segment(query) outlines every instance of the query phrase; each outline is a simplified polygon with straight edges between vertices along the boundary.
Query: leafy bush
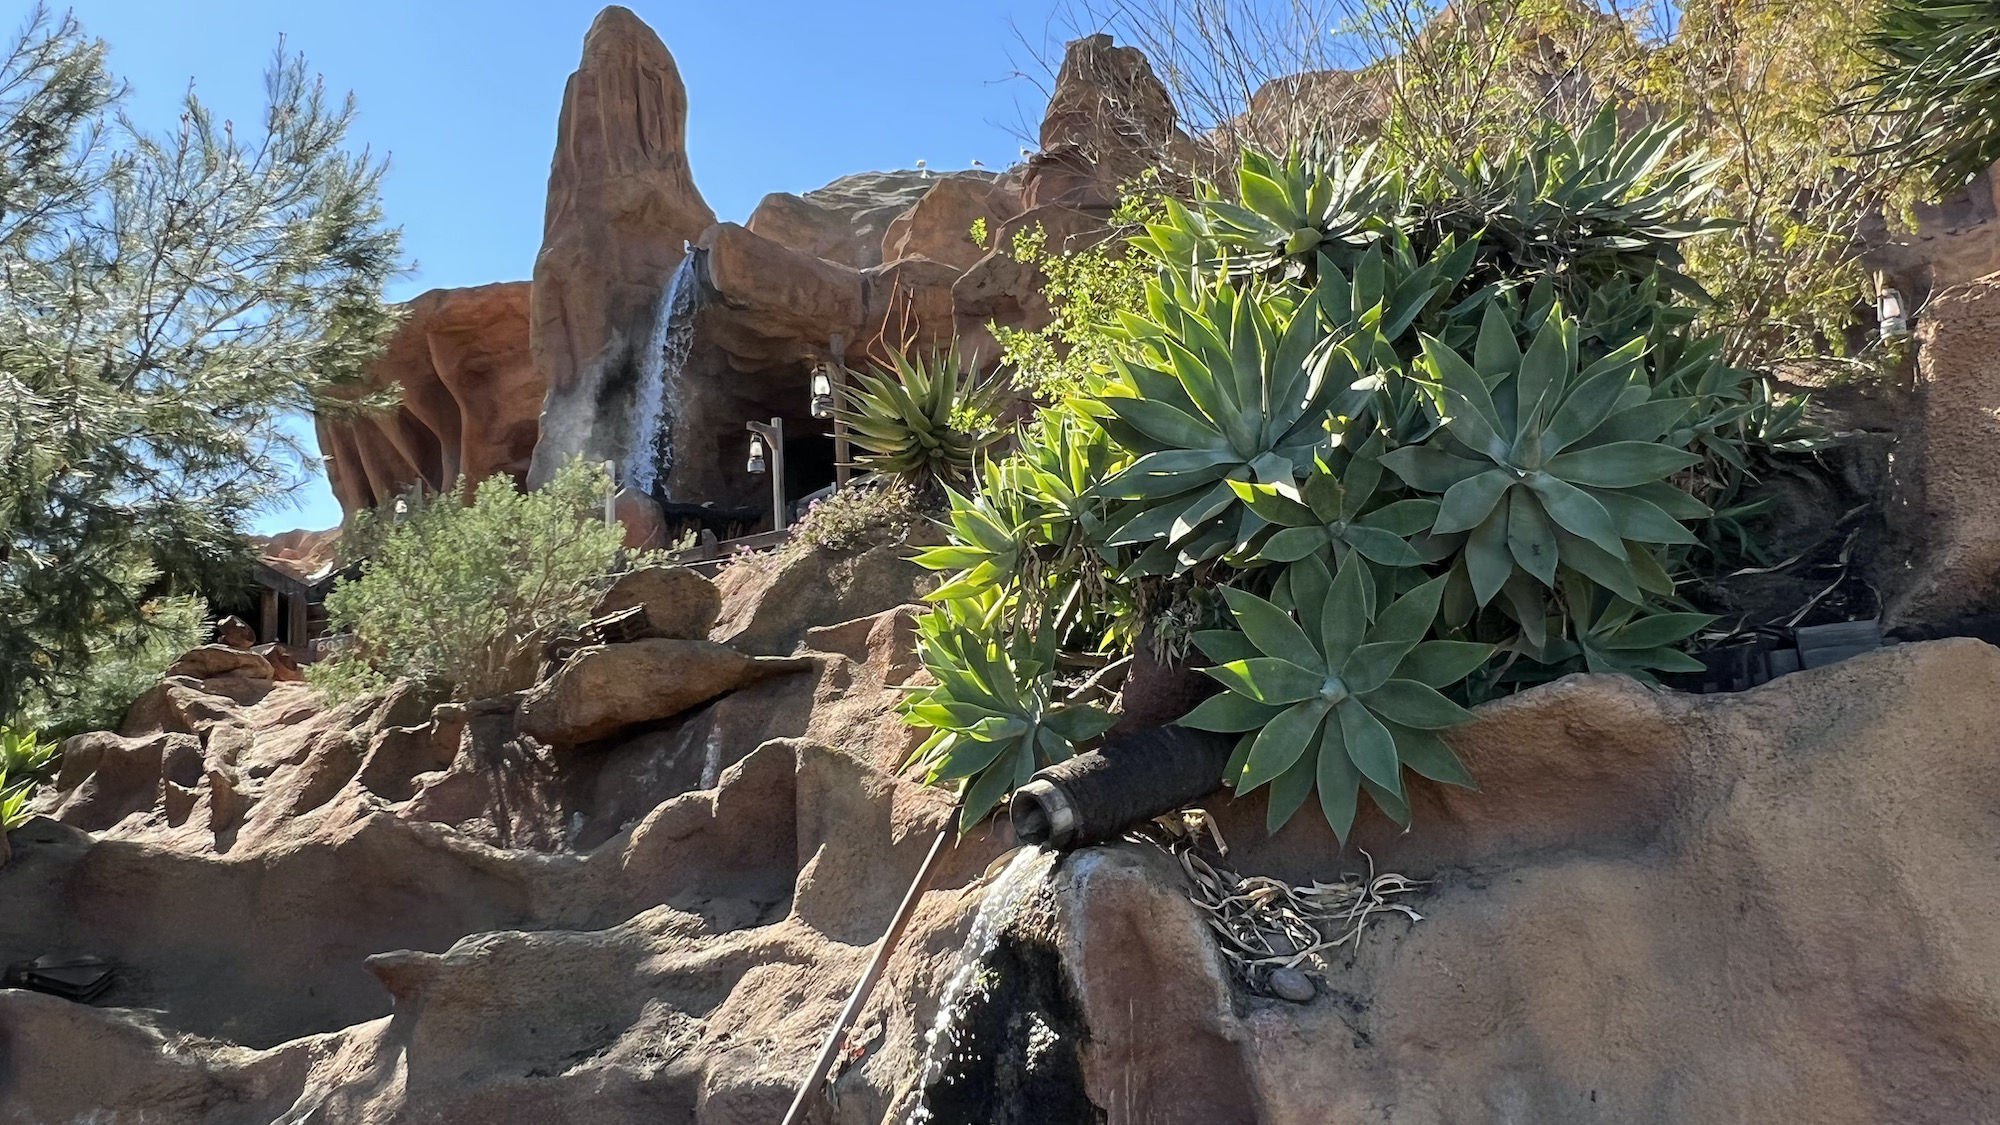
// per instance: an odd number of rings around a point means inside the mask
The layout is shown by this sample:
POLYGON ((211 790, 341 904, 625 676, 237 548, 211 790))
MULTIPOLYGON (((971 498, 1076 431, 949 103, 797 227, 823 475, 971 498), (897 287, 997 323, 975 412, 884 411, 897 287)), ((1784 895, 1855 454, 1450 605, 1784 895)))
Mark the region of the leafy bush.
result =
POLYGON ((903 538, 923 521, 923 509, 914 487, 901 479, 863 478, 813 504, 794 526, 781 554, 801 553, 810 550, 843 551, 868 542, 903 538))
POLYGON ((1710 465, 1745 463, 1760 399, 1756 377, 1721 360, 1721 342, 1694 329, 1700 290, 1680 271, 1682 243, 1717 225, 1692 213, 1703 169, 1668 157, 1674 130, 1658 126, 1620 142, 1608 112, 1579 133, 1534 130, 1513 149, 1458 165, 1418 162, 1370 174, 1365 154, 1244 158, 1235 187, 1165 211, 1133 244, 1159 264, 1137 304, 1118 313, 1106 368, 1023 433, 1020 451, 985 468, 979 495, 953 497, 947 543, 918 557, 950 575, 925 626, 927 661, 943 686, 919 699, 977 709, 906 708, 910 721, 935 731, 919 755, 934 780, 973 778, 965 815, 977 819, 1039 760, 1067 754, 1091 722, 1038 749, 1018 741, 1052 705, 1062 653, 1112 655, 1135 644, 1142 616, 1155 636, 1178 623, 1225 690, 1186 716, 1188 724, 1243 735, 1225 781, 1239 793, 1270 786, 1269 824, 1275 830, 1317 791, 1321 813, 1344 840, 1364 794, 1396 822, 1409 821, 1403 770, 1455 785, 1471 781, 1437 732, 1464 721, 1480 696, 1581 668, 1632 673, 1685 666, 1675 647, 1710 621, 1677 605, 1670 567, 1694 542, 1710 465))
POLYGON ((857 462, 862 468, 904 479, 923 494, 970 480, 978 452, 1000 436, 991 423, 999 406, 1000 384, 980 380, 963 365, 955 346, 927 362, 896 352, 891 369, 857 374, 846 389, 847 405, 841 412, 853 444, 865 451, 857 462))
POLYGON ((310 668, 309 679, 338 698, 409 677, 462 699, 492 696, 531 686, 544 644, 558 632, 582 625, 606 585, 622 544, 622 528, 602 521, 602 496, 609 485, 601 466, 577 461, 563 467, 545 487, 523 494, 502 474, 482 482, 469 504, 463 479, 449 492, 418 501, 401 519, 363 512, 349 532, 350 549, 362 560, 359 578, 338 582, 326 601, 331 628, 349 636, 337 655, 310 668))

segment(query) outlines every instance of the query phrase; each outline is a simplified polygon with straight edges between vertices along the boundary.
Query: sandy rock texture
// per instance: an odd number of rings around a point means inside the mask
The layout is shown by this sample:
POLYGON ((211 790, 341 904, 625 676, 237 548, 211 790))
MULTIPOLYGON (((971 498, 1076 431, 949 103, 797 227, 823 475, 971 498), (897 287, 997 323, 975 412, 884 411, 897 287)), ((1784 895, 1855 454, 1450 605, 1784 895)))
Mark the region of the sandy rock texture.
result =
MULTIPOLYGON (((524 479, 538 434, 545 380, 529 353, 529 283, 507 282, 468 288, 431 290, 405 304, 403 319, 355 395, 396 388, 401 396, 395 408, 385 412, 321 413, 316 420, 320 448, 328 458, 328 482, 346 513, 384 504, 417 483, 433 491, 449 488, 461 474, 475 483, 498 473, 524 479)), ((267 552, 283 548, 275 539, 267 552)))
MULTIPOLYGON (((2000 650, 1971 640, 1894 648, 1731 697, 1662 695, 1618 678, 1575 677, 1482 709, 1480 720, 1455 740, 1483 791, 1423 790, 1409 837, 1377 820, 1356 842, 1380 869, 1433 881, 1415 901, 1422 923, 1385 922, 1327 976, 1318 1000, 1304 1006, 1234 992, 1200 918, 1178 891, 1178 869, 1156 850, 1107 849, 1073 855, 1057 878, 1066 953, 1093 1036, 1085 1058, 1094 1102, 1115 1122, 1535 1121, 1540 1123, 1666 1121, 1962 1122, 1984 1119, 2000 1101, 2000 976, 2000 873, 1992 865, 2000 784, 1983 762, 2000 714, 2000 650)), ((1300 819, 1273 841, 1262 837, 1260 807, 1219 809, 1236 865, 1299 880, 1336 873, 1330 837, 1300 819)))
POLYGON ((2000 309, 2000 272, 1937 294, 1925 309, 1918 328, 1918 386, 1915 425, 1898 443, 1897 454, 1908 462, 1898 474, 1904 488, 1891 512, 1904 532, 1917 546, 1904 572, 1892 576, 1898 588, 1885 612, 1890 624, 1933 623, 1960 615, 2000 610, 2000 442, 2000 309))

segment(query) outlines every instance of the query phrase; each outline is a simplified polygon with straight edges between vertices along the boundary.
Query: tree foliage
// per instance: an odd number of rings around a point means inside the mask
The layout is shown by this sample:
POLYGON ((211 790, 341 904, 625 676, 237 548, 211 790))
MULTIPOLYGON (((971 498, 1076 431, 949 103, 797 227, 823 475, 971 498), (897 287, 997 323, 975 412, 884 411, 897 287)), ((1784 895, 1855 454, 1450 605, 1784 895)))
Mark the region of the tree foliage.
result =
POLYGON ((2000 3, 1995 0, 1885 0, 1864 42, 1868 62, 1866 107, 1872 114, 1888 116, 1896 130, 1881 154, 1897 165, 1919 172, 1941 196, 1959 188, 2000 161, 2000 3))
POLYGON ((583 623, 606 586, 622 545, 623 529, 602 517, 603 497, 611 485, 601 466, 575 460, 540 489, 522 494, 504 473, 481 483, 469 504, 463 479, 449 492, 418 500, 403 513, 359 513, 344 540, 344 551, 361 560, 358 578, 338 581, 326 602, 331 629, 347 636, 337 655, 310 668, 310 679, 339 696, 375 688, 397 679, 411 678, 462 700, 489 697, 532 685, 546 641, 583 623))
POLYGON ((331 100, 300 58, 279 55, 266 75, 267 109, 254 129, 219 120, 190 92, 172 130, 151 132, 120 111, 122 87, 105 69, 105 45, 86 36, 74 19, 39 12, 0 57, 0 474, 0 717, 32 700, 64 697, 67 684, 103 652, 103 640, 145 622, 152 599, 195 590, 246 551, 240 535, 249 516, 299 482, 298 451, 280 422, 317 402, 329 384, 356 380, 392 324, 380 290, 399 267, 399 235, 383 223, 377 195, 382 164, 346 148, 354 105, 331 100))

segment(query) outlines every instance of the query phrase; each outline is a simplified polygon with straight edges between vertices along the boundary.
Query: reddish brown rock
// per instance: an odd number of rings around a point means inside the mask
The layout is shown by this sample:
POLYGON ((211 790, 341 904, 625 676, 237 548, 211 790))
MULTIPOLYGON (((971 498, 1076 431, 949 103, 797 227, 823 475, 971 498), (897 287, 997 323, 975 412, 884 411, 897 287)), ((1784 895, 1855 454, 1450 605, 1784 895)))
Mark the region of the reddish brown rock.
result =
POLYGON ((249 649, 254 647, 257 643, 254 629, 239 616, 229 615, 218 620, 214 627, 216 643, 235 649, 249 649))
POLYGON ((600 740, 635 726, 671 718, 691 708, 779 673, 801 671, 811 667, 810 662, 745 656, 733 649, 705 640, 654 638, 628 643, 588 647, 575 654, 550 678, 527 692, 521 704, 519 730, 549 745, 563 749, 600 740))
POLYGON ((164 673, 168 676, 184 676, 199 680, 203 680, 232 675, 243 675, 249 678, 268 680, 273 678, 273 670, 269 661, 259 653, 222 644, 211 644, 197 647, 177 659, 164 673))
POLYGON ((1119 186, 1142 171, 1160 166, 1185 167, 1192 159, 1192 147, 1178 126, 1178 114, 1167 91, 1139 49, 1115 46, 1110 35, 1096 34, 1069 42, 1040 129, 1041 150, 1030 159, 1023 181, 1022 204, 1027 209, 1058 203, 1074 207, 1111 207, 1117 203, 1119 186))
POLYGON ((775 193, 765 196, 744 224, 751 232, 793 250, 855 269, 867 269, 885 261, 885 243, 894 222, 943 180, 912 169, 851 174, 804 194, 775 193))
POLYGON ((585 39, 581 62, 565 88, 550 175, 543 241, 534 269, 530 339, 534 361, 548 387, 528 482, 540 485, 573 455, 625 464, 631 459, 636 396, 663 295, 687 245, 715 221, 695 186, 686 155, 687 96, 675 62, 657 35, 625 7, 611 6, 600 12, 585 39))
POLYGON ((651 566, 621 574, 594 607, 592 617, 601 617, 637 606, 644 607, 645 624, 642 636, 676 639, 706 639, 721 610, 721 595, 714 583, 694 571, 680 566, 651 566))
POLYGON ((511 282, 469 288, 432 290, 405 304, 403 319, 356 394, 397 387, 401 401, 389 411, 356 414, 324 412, 315 420, 331 486, 346 512, 382 505, 415 484, 436 492, 451 487, 462 475, 475 484, 499 472, 524 480, 536 439, 545 382, 528 353, 529 283, 511 282))
POLYGON ((881 241, 881 257, 885 262, 918 255, 965 271, 988 251, 970 236, 975 224, 983 224, 988 233, 988 246, 1001 224, 1020 210, 1019 195, 987 174, 960 173, 936 179, 919 199, 890 223, 881 241))

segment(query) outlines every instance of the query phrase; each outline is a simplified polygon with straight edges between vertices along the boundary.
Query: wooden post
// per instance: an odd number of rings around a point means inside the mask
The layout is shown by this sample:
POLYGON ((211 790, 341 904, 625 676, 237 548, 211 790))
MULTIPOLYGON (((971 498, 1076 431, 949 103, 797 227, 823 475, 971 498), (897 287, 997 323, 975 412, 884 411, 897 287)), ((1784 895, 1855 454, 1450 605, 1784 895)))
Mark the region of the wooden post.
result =
POLYGON ((260 590, 260 622, 257 636, 261 644, 278 641, 279 615, 279 595, 276 591, 267 587, 260 590))
POLYGON ((746 429, 762 437, 768 447, 766 468, 772 481, 773 531, 783 531, 789 524, 785 492, 785 466, 783 422, 781 417, 773 417, 768 424, 753 422, 746 422, 746 429))
POLYGON ((305 596, 298 591, 286 595, 289 622, 286 643, 296 650, 303 651, 307 644, 306 630, 307 608, 305 596))
POLYGON ((847 426, 841 413, 847 406, 846 388, 847 376, 844 360, 845 334, 836 333, 831 336, 828 360, 830 377, 833 386, 836 412, 833 422, 833 434, 836 478, 835 483, 836 491, 847 487, 851 471, 850 466, 851 455, 847 426))

